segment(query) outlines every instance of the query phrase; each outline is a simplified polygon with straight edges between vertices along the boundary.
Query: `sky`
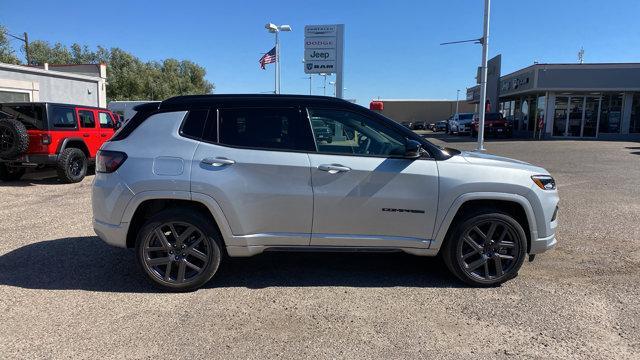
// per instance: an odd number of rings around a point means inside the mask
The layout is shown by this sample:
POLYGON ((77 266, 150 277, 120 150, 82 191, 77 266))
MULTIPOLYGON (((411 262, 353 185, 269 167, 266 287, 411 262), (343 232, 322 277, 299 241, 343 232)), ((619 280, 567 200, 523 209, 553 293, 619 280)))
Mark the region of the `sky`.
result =
MULTIPOLYGON (((443 42, 482 37, 483 0, 461 0, 431 1, 427 0, 311 1, 280 0, 190 1, 37 1, 0 0, 0 22, 13 34, 28 32, 30 38, 70 44, 75 42, 91 46, 120 47, 145 60, 161 60, 168 57, 191 60, 205 67, 208 80, 215 84, 217 93, 260 93, 273 91, 273 64, 261 71, 258 61, 262 54, 273 48, 274 36, 264 29, 265 23, 288 24, 294 29, 289 33, 281 33, 282 93, 309 94, 309 80, 303 69, 303 25, 345 24, 345 96, 365 106, 373 99, 455 99, 457 89, 464 98, 466 88, 474 85, 477 66, 481 63, 481 46, 473 44, 438 45, 443 42)), ((502 75, 509 73, 534 63, 577 63, 577 53, 583 46, 585 62, 640 62, 640 0, 540 0, 532 1, 492 0, 488 56, 502 55, 502 75)), ((312 80, 312 94, 323 95, 322 78, 315 75, 312 80)), ((327 84, 327 95, 333 95, 333 89, 327 84)))

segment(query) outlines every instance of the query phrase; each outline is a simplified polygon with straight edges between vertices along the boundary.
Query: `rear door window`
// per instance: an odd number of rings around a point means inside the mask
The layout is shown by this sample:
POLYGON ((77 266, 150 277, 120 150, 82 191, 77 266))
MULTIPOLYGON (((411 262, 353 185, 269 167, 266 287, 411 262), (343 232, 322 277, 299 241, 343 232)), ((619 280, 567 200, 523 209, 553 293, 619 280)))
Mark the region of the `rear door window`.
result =
POLYGON ((93 111, 87 110, 81 110, 77 112, 80 120, 80 123, 83 128, 95 128, 95 119, 93 111))
POLYGON ((68 107, 53 105, 55 106, 51 106, 49 116, 50 122, 54 128, 71 129, 77 128, 77 123, 76 119, 74 115, 74 110, 72 107, 68 107))
POLYGON ((220 109, 219 128, 219 140, 222 144, 239 147, 272 150, 315 151, 315 145, 309 123, 306 119, 301 118, 299 109, 295 108, 233 108, 233 109, 220 109))

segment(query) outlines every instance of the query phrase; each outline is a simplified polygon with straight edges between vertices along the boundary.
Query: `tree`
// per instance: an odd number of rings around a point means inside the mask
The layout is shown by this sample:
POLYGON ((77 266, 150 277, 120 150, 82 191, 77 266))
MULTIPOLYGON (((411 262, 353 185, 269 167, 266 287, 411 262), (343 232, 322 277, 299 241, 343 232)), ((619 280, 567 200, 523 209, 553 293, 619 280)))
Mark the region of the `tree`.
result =
POLYGON ((60 43, 51 44, 41 40, 37 40, 30 43, 30 65, 57 64, 72 64, 103 63, 107 64, 107 97, 108 101, 117 100, 162 100, 172 96, 192 94, 208 94, 213 92, 215 86, 205 78, 206 70, 199 65, 188 60, 166 59, 160 62, 154 61, 144 62, 133 55, 119 48, 108 49, 100 46, 94 51, 87 46, 75 43, 68 47, 60 43))
POLYGON ((9 38, 6 34, 6 28, 0 24, 0 62, 4 63, 15 64, 19 64, 20 60, 16 57, 15 52, 10 42, 9 38))

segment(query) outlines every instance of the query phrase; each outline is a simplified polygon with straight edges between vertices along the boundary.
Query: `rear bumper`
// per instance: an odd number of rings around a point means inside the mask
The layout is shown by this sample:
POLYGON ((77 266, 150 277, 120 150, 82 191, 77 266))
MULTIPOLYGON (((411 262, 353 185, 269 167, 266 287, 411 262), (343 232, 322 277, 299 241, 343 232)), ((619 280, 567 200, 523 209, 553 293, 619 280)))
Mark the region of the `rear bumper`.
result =
POLYGON ((0 162, 7 163, 16 166, 22 166, 29 167, 41 165, 55 165, 58 160, 58 155, 42 154, 25 154, 27 155, 22 155, 15 159, 0 159, 0 162))
POLYGON ((93 225, 95 233, 106 243, 113 246, 124 248, 126 248, 126 240, 128 227, 128 223, 121 223, 118 225, 114 225, 105 223, 95 219, 93 221, 93 225))

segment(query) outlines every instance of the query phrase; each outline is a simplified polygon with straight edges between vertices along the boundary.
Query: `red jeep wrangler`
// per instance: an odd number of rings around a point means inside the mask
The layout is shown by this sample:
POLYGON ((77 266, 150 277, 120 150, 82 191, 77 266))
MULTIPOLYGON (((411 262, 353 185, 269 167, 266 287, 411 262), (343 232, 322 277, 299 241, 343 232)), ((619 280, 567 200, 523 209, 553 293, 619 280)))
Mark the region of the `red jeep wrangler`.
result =
POLYGON ((88 165, 95 161, 96 154, 101 145, 111 138, 119 124, 118 119, 112 112, 106 109, 65 104, 43 103, 2 103, 0 107, 0 180, 7 181, 20 179, 28 167, 41 168, 47 166, 55 166, 60 180, 69 183, 79 182, 85 177, 88 165))

